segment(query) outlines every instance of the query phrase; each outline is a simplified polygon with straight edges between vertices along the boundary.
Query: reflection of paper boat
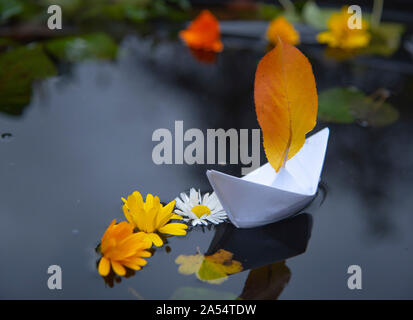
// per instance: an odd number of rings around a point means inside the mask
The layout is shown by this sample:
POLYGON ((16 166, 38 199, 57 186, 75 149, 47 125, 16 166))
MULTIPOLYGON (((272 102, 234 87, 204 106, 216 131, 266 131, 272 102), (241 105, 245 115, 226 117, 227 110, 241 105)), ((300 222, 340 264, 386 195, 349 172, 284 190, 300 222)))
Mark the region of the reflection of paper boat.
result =
POLYGON ((213 170, 207 170, 207 176, 223 207, 234 225, 241 228, 253 227, 263 225, 283 219, 296 213, 305 207, 313 198, 316 193, 325 157, 329 133, 329 129, 325 128, 307 139, 303 147, 293 158, 286 162, 285 167, 277 173, 268 163, 255 170, 242 178, 232 176, 213 170))
POLYGON ((215 235, 206 254, 211 255, 221 249, 228 251, 234 254, 233 259, 241 262, 243 266, 243 270, 251 269, 281 261, 305 252, 309 240, 311 235, 312 225, 312 215, 305 213, 268 225, 256 228, 248 229, 238 229, 228 223, 217 226, 215 235))

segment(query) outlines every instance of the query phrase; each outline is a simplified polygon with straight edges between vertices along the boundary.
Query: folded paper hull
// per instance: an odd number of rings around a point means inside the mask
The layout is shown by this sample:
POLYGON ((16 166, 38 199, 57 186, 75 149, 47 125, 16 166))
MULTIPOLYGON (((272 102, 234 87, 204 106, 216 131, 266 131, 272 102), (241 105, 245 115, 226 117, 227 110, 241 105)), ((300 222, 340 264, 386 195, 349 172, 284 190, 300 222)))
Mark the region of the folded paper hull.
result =
POLYGON ((236 177, 212 170, 207 170, 207 176, 222 205, 226 211, 232 223, 239 228, 249 228, 264 225, 281 220, 295 214, 305 207, 315 197, 324 161, 329 133, 329 129, 325 128, 307 139, 300 151, 277 173, 268 163, 241 178, 236 177))

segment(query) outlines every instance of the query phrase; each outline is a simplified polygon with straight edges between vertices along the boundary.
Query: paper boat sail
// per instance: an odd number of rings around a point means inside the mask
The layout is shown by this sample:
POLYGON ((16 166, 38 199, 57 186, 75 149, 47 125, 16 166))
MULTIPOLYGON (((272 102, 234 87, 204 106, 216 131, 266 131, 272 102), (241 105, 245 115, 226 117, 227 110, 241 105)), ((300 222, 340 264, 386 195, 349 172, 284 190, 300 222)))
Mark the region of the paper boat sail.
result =
POLYGON ((255 227, 278 221, 293 215, 303 209, 314 197, 317 191, 326 151, 329 134, 329 129, 325 128, 307 139, 298 153, 292 158, 277 173, 268 163, 255 170, 243 177, 239 178, 213 170, 207 170, 207 176, 223 207, 226 211, 230 220, 236 227, 243 228, 255 227))

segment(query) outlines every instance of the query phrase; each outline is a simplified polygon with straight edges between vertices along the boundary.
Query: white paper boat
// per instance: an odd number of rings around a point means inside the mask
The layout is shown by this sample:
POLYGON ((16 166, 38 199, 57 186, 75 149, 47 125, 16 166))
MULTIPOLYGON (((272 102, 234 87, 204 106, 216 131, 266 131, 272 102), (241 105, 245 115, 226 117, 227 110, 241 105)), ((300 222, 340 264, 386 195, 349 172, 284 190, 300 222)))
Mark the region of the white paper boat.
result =
POLYGON ((247 228, 259 226, 275 222, 295 214, 305 207, 314 197, 317 191, 326 151, 329 134, 329 129, 325 128, 307 139, 299 152, 285 164, 285 167, 280 169, 278 173, 268 163, 253 171, 242 178, 239 178, 213 170, 207 170, 207 176, 223 207, 226 211, 230 220, 236 227, 247 228))

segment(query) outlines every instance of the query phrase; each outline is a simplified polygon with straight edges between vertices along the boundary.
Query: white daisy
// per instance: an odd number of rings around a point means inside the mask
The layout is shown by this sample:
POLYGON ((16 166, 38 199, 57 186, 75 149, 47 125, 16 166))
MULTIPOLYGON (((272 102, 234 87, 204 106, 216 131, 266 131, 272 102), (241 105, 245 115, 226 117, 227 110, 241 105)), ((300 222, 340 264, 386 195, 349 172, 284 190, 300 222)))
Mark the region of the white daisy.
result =
POLYGON ((224 221, 227 217, 227 216, 214 191, 212 194, 206 193, 202 199, 200 191, 196 191, 193 187, 190 190, 189 196, 185 193, 181 193, 180 196, 175 199, 177 208, 174 212, 184 217, 183 221, 190 221, 194 227, 199 224, 208 225, 208 222, 215 224, 218 224, 224 221))

